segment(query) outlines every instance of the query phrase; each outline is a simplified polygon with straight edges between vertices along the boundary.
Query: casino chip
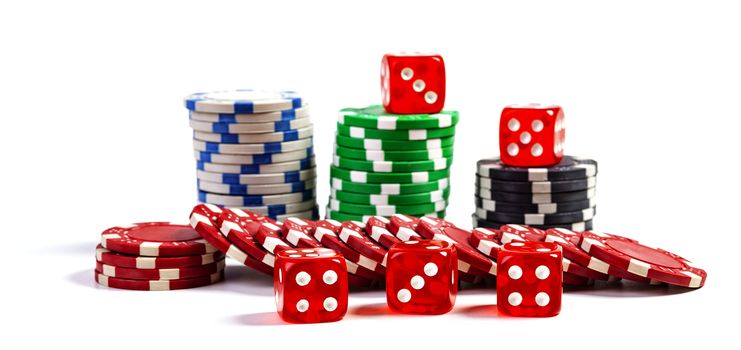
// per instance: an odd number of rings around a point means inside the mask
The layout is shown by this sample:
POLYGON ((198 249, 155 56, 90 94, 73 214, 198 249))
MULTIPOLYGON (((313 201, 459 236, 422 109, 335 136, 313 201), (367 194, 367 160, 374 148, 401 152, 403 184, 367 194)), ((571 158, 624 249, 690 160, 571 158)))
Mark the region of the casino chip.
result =
POLYGON ((308 108, 296 92, 276 92, 249 90, 235 90, 193 94, 185 98, 185 105, 189 112, 189 123, 193 130, 193 143, 197 172, 198 201, 220 206, 244 208, 277 219, 298 217, 315 220, 318 216, 315 191, 316 174, 313 144, 313 128, 308 108))
POLYGON ((209 254, 215 252, 216 248, 201 238, 197 232, 187 225, 179 225, 166 222, 150 222, 146 223, 139 223, 127 226, 118 226, 107 229, 101 233, 101 247, 119 253, 133 255, 159 257, 172 257, 209 254))
POLYGON ((643 245, 634 240, 619 236, 600 232, 586 231, 581 234, 580 246, 585 252, 614 266, 639 276, 670 284, 691 288, 698 288, 704 285, 707 273, 687 260, 677 255, 664 250, 643 245))
POLYGON ((110 251, 99 245, 96 248, 96 260, 104 264, 119 267, 145 270, 183 268, 200 266, 214 263, 224 259, 224 254, 219 251, 202 255, 197 255, 173 257, 154 257, 131 255, 122 254, 110 251))
POLYGON ((479 176, 508 181, 528 182, 578 180, 596 176, 597 172, 597 162, 590 159, 586 159, 570 156, 564 156, 562 160, 559 164, 550 167, 542 168, 535 168, 515 167, 504 165, 499 157, 479 160, 477 164, 477 172, 479 176))
POLYGON ((437 114, 420 114, 396 115, 387 113, 382 106, 375 105, 364 108, 344 108, 339 113, 332 165, 330 166, 331 192, 326 217, 342 221, 365 221, 371 216, 389 217, 396 214, 444 216, 447 204, 450 170, 452 164, 455 128, 459 118, 457 111, 443 111, 437 114))
POLYGON ((300 108, 304 106, 303 101, 297 93, 290 91, 277 92, 246 89, 240 89, 238 90, 195 93, 185 98, 185 107, 191 111, 214 113, 252 114, 287 110, 300 108))
POLYGON ((499 158, 481 159, 477 164, 475 205, 476 209, 473 218, 473 227, 483 227, 498 228, 505 224, 521 224, 539 228, 565 228, 579 231, 591 229, 593 217, 596 213, 596 185, 597 161, 570 156, 565 156, 559 164, 549 167, 516 167, 504 165, 499 158))
POLYGON ((380 172, 409 173, 417 171, 435 171, 449 168, 452 164, 453 158, 441 158, 432 160, 416 161, 371 161, 342 158, 335 155, 333 158, 333 166, 344 169, 371 172, 380 172))
POLYGON ((292 109, 288 109, 272 112, 239 114, 229 113, 212 113, 190 112, 190 119, 195 120, 209 122, 232 123, 262 123, 284 121, 306 118, 309 117, 309 106, 292 109))
POLYGON ((130 279, 151 280, 175 280, 200 277, 208 276, 214 273, 222 272, 224 268, 224 263, 222 259, 221 261, 194 267, 175 268, 163 269, 141 269, 120 267, 104 264, 99 261, 96 264, 96 272, 110 277, 114 277, 130 279))
POLYGON ((268 174, 230 174, 226 173, 210 172, 199 170, 197 172, 197 179, 215 183, 226 184, 253 185, 282 184, 303 181, 316 180, 316 169, 310 169, 308 170, 292 171, 268 174))
POLYGON ((447 200, 449 196, 450 191, 447 189, 416 194, 400 195, 380 195, 356 193, 338 190, 333 188, 331 191, 331 197, 344 202, 350 203, 372 205, 406 205, 427 204, 447 200))
POLYGON ((294 141, 313 137, 313 127, 306 127, 301 129, 270 133, 245 134, 214 133, 198 131, 194 131, 193 136, 194 140, 227 144, 249 144, 272 143, 276 143, 294 141))
POLYGON ((160 291, 186 289, 200 287, 210 285, 218 282, 223 279, 223 272, 219 272, 208 276, 189 278, 185 279, 165 280, 142 280, 113 277, 105 275, 96 271, 95 276, 95 280, 99 285, 111 288, 135 290, 160 291))
MULTIPOLYGON (((592 219, 587 221, 577 222, 565 224, 537 225, 529 225, 529 226, 540 229, 559 228, 563 228, 572 230, 576 231, 580 231, 591 230, 593 227, 593 223, 592 219)), ((509 223, 489 221, 480 219, 474 214, 472 217, 473 219, 473 226, 476 227, 494 228, 498 228, 509 223)))
POLYGON ((337 123, 337 133, 344 136, 363 139, 374 139, 412 141, 445 138, 455 136, 455 127, 450 127, 438 129, 423 129, 401 130, 383 130, 368 128, 352 127, 337 123))

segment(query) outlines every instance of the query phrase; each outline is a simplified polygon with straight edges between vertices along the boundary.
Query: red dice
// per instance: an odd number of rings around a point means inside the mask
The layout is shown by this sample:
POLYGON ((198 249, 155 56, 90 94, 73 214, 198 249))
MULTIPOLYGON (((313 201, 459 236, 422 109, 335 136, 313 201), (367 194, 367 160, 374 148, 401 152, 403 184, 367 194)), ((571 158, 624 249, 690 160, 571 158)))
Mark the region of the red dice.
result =
POLYGON ((407 241, 396 244, 388 251, 386 285, 387 303, 390 309, 403 313, 426 314, 441 314, 449 312, 454 306, 457 293, 457 283, 458 277, 456 248, 447 242, 434 240, 427 241, 407 241))
POLYGON ((541 317, 555 316, 560 312, 562 291, 562 252, 555 243, 524 241, 517 241, 502 245, 498 255, 499 272, 497 276, 497 306, 499 311, 512 316, 541 317))
POLYGON ((549 166, 559 163, 563 157, 563 148, 565 139, 564 116, 562 109, 556 105, 547 106, 535 104, 510 106, 504 108, 501 115, 499 132, 500 152, 502 162, 511 166, 538 167, 549 166))
POLYGON ((387 54, 383 56, 381 75, 381 86, 383 97, 383 104, 387 112, 397 114, 428 114, 440 112, 443 108, 445 100, 445 68, 443 59, 440 55, 415 53, 411 54, 387 54))
POLYGON ((277 252, 274 270, 274 285, 277 310, 282 319, 287 322, 300 323, 332 322, 342 319, 347 311, 348 301, 348 279, 347 270, 344 258, 340 254, 333 250, 325 248, 302 248, 300 249, 288 249, 277 252))

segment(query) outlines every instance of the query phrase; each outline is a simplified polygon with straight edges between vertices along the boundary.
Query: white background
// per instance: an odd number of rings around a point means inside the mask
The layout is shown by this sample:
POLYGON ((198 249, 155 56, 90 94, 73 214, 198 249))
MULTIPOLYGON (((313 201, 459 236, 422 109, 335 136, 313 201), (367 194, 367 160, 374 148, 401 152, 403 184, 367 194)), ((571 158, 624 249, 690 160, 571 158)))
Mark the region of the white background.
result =
POLYGON ((2 331, 4 343, 23 348, 75 344, 75 348, 243 348, 272 347, 359 348, 442 345, 462 348, 523 346, 624 348, 630 346, 694 347, 735 340, 731 323, 720 318, 738 313, 739 179, 739 103, 741 82, 738 8, 713 1, 656 3, 624 1, 609 5, 588 1, 474 5, 463 2, 402 1, 344 2, 330 5, 317 2, 180 2, 128 1, 123 2, 25 1, 0 4, 0 72, 2 167, 2 331), (402 50, 436 51, 445 57, 448 81, 446 108, 460 111, 448 218, 461 226, 471 224, 475 160, 497 154, 497 119, 504 104, 523 102, 556 102, 566 109, 567 153, 599 160, 597 228, 634 237, 679 253, 708 269, 707 287, 692 292, 671 288, 647 288, 626 284, 566 293, 561 316, 547 319, 514 319, 495 316, 492 289, 463 290, 452 313, 434 317, 385 315, 383 292, 351 294, 351 312, 338 324, 282 325, 274 312, 271 280, 234 264, 227 269, 228 281, 211 287, 177 292, 131 292, 96 288, 92 279, 94 249, 101 230, 109 226, 149 220, 186 221, 196 195, 190 131, 182 98, 192 92, 236 88, 296 89, 311 103, 320 176, 319 202, 325 204, 336 110, 380 103, 379 70, 382 53, 402 50))

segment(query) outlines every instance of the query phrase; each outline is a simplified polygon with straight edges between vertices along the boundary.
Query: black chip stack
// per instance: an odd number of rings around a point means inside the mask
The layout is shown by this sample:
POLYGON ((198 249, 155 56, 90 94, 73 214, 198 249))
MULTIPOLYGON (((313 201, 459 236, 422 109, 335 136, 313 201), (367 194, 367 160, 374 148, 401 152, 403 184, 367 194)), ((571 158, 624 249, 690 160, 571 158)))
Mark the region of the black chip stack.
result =
POLYGON ((484 159, 477 161, 476 190, 475 200, 476 210, 473 216, 473 227, 498 227, 507 224, 520 224, 538 228, 567 228, 577 231, 592 229, 594 216, 596 212, 596 185, 597 161, 570 156, 565 156, 559 164, 549 167, 516 167, 504 165, 499 157, 484 159))

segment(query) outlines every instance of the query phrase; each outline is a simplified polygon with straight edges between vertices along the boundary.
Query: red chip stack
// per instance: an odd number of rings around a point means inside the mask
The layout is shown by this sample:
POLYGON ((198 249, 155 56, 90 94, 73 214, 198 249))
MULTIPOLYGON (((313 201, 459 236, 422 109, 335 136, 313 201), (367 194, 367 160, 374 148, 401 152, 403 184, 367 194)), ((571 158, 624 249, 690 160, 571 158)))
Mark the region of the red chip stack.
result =
POLYGON ((110 228, 102 232, 100 245, 96 249, 96 259, 95 280, 100 285, 113 288, 139 290, 168 290, 192 288, 213 284, 223 279, 224 255, 200 237, 191 227, 163 222, 149 222, 110 228))

